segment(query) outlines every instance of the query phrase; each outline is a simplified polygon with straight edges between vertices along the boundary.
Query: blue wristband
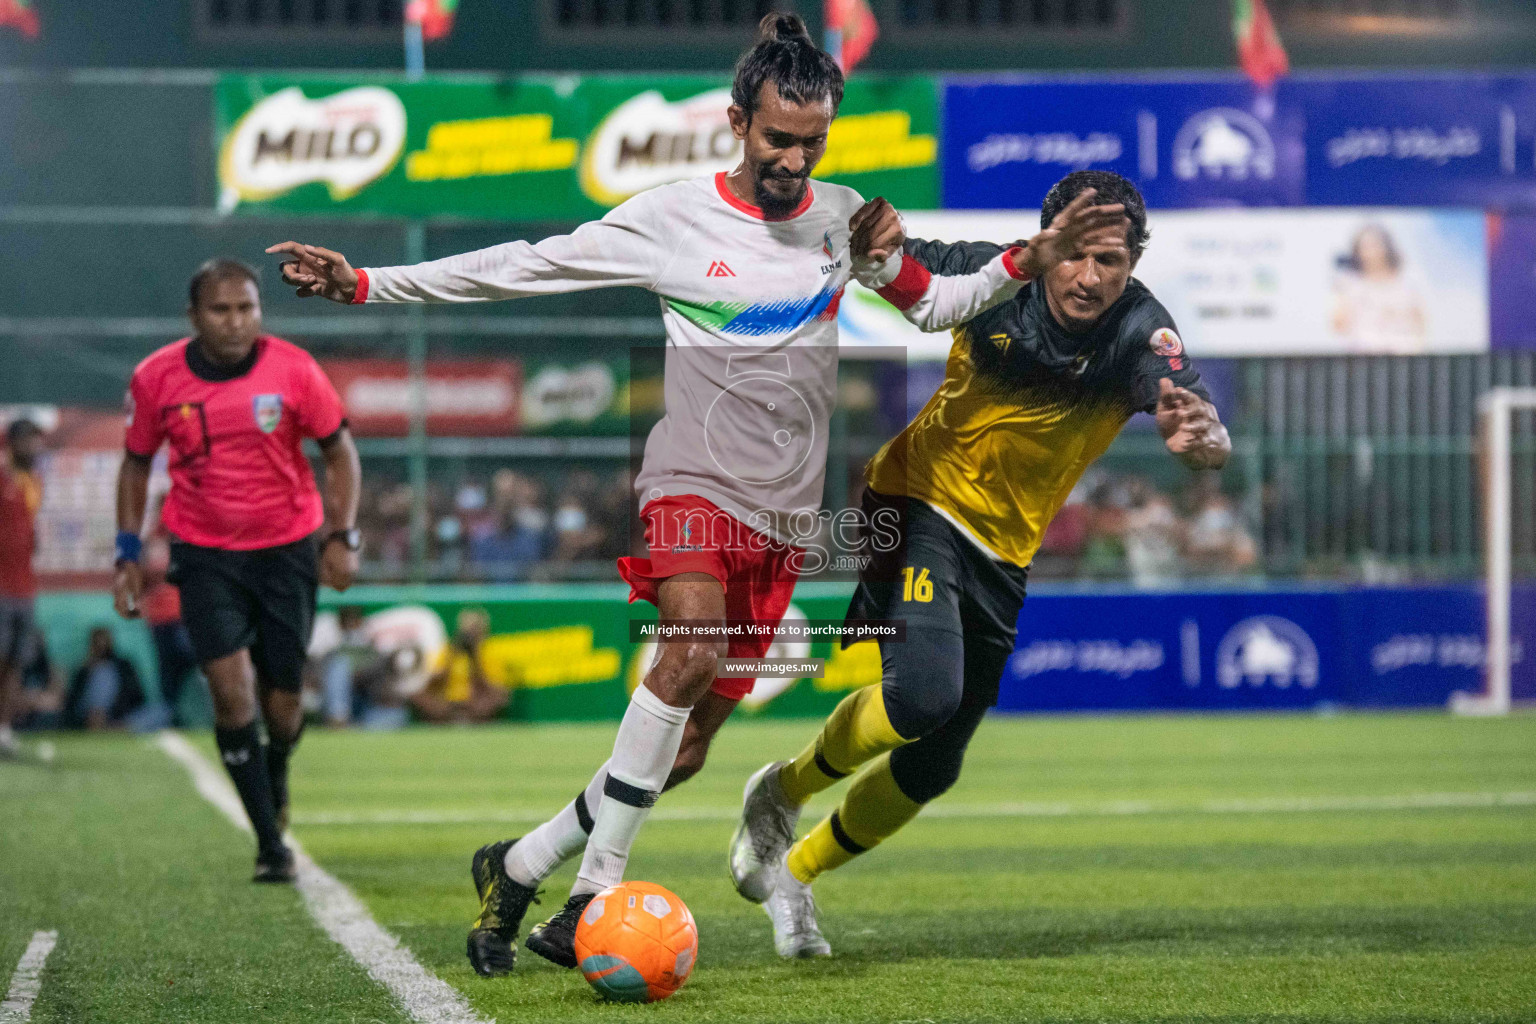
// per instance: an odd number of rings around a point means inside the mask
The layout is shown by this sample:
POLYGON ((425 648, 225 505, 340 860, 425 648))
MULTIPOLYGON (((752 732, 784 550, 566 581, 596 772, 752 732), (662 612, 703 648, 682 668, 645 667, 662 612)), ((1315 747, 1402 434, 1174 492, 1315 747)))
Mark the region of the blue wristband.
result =
POLYGON ((140 559, 142 543, 139 534, 127 531, 119 531, 116 538, 115 551, 115 561, 138 563, 140 559))

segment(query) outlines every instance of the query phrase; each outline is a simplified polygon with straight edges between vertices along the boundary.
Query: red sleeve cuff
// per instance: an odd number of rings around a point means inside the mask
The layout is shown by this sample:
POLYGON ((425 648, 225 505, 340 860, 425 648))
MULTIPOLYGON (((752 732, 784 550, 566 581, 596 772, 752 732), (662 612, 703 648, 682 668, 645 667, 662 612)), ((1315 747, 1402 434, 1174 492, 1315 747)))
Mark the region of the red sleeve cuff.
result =
POLYGON ((358 281, 352 304, 362 304, 366 302, 370 286, 370 281, 368 273, 365 269, 359 268, 356 272, 358 275, 358 281))
POLYGON ((1004 269, 1013 279, 1023 282, 1027 282, 1033 279, 1021 269, 1019 264, 1025 251, 1024 247, 1014 246, 1005 252, 1001 257, 1004 269))
POLYGON ((924 296, 931 280, 931 273, 916 260, 904 254, 901 267, 896 278, 888 285, 878 290, 878 294, 898 309, 905 312, 924 296))

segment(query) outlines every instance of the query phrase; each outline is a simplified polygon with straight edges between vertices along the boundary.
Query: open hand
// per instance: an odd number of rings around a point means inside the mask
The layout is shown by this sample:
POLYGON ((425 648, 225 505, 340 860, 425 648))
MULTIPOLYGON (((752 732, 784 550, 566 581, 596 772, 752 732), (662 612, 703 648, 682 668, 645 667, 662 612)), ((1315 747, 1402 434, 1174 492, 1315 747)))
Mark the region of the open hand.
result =
POLYGON ((1097 247, 1126 246, 1130 222, 1125 215, 1123 204, 1091 205, 1097 195, 1096 189, 1089 188, 1082 191, 1052 220, 1051 224, 1029 240, 1020 269, 1033 278, 1041 277, 1059 263, 1076 258, 1085 250, 1097 247))
POLYGON ((1169 451, 1193 468, 1218 468, 1225 462, 1230 446, 1226 431, 1214 414, 1214 408, 1198 395, 1184 388, 1175 386, 1169 378, 1161 378, 1159 386, 1159 394, 1155 415, 1158 428, 1169 451))
POLYGON ((354 301, 359 279, 357 271, 350 266, 342 254, 321 247, 289 241, 265 249, 268 254, 288 254, 296 259, 282 263, 281 274, 285 283, 296 288, 296 294, 300 297, 320 296, 339 303, 349 304, 354 301))
POLYGON ((867 202, 850 218, 850 254, 852 258, 882 261, 900 251, 906 236, 900 217, 894 207, 881 196, 867 202))

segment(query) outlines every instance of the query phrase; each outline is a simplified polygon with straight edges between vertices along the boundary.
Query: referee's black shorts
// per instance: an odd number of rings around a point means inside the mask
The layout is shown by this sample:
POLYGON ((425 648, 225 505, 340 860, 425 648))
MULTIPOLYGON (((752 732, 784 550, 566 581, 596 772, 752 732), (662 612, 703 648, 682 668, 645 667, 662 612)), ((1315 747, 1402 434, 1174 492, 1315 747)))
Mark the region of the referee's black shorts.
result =
POLYGON ((167 578, 180 589, 182 613, 199 664, 249 648, 260 684, 294 692, 301 688, 303 668, 315 616, 318 584, 318 550, 312 537, 285 545, 249 551, 231 551, 173 541, 167 578))

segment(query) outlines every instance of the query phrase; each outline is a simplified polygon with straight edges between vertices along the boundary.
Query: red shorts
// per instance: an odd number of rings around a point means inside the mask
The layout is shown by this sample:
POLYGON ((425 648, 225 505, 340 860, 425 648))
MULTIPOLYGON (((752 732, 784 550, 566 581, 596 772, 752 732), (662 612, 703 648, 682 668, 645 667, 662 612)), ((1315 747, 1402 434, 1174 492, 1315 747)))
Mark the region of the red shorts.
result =
MULTIPOLYGON (((655 499, 641 510, 650 558, 625 557, 618 560, 619 575, 631 585, 630 603, 641 599, 656 604, 660 580, 683 573, 704 573, 720 581, 725 591, 726 619, 778 625, 789 606, 804 550, 771 539, 700 496, 684 495, 655 499)), ((726 656, 733 658, 761 658, 766 654, 773 638, 730 639, 726 656)), ((752 691, 755 679, 742 677, 717 677, 710 691, 728 699, 739 700, 752 691)))

